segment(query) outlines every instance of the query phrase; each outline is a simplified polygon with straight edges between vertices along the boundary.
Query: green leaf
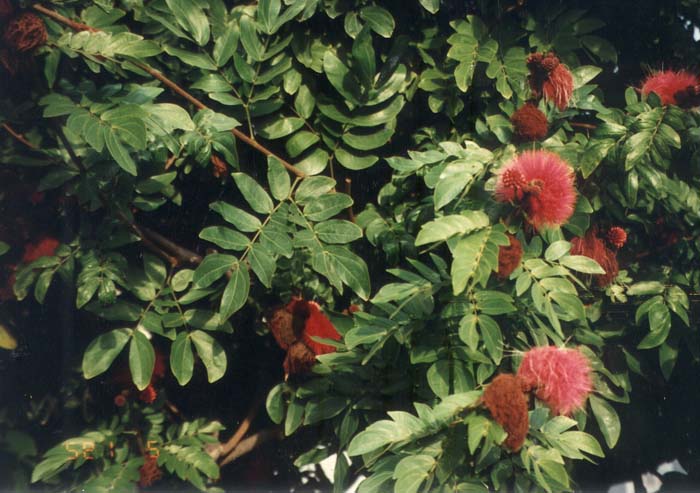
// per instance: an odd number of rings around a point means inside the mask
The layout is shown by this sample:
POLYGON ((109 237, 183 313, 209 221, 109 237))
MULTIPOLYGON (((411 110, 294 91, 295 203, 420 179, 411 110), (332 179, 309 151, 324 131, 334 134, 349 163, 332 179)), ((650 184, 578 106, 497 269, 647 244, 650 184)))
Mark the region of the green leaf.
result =
POLYGON ((256 128, 257 133, 263 138, 272 140, 281 138, 292 134, 304 125, 304 120, 296 117, 278 117, 267 120, 267 122, 259 125, 256 128))
POLYGON ((310 221, 323 221, 332 217, 351 206, 354 202, 350 196, 343 193, 329 193, 321 196, 309 203, 304 208, 304 214, 310 221))
POLYGON ((621 424, 617 413, 609 403, 603 399, 592 394, 589 399, 593 413, 595 417, 599 427, 608 447, 612 449, 616 444, 619 438, 621 430, 621 424))
POLYGON ((362 237, 362 229, 354 223, 344 220, 329 220, 315 225, 314 230, 320 240, 326 243, 342 244, 349 243, 362 237))
POLYGON ((323 65, 324 71, 328 79, 336 90, 347 100, 355 105, 359 104, 360 88, 352 73, 346 64, 341 61, 332 51, 327 51, 324 57, 323 65))
POLYGON ((165 52, 172 56, 174 56, 181 60, 184 64, 206 70, 212 71, 216 70, 216 65, 209 55, 204 53, 198 53, 192 52, 167 45, 163 46, 165 52))
POLYGON ((276 424, 281 424, 284 418, 284 398, 283 392, 285 384, 279 384, 272 388, 272 389, 269 393, 266 400, 266 408, 271 420, 276 424))
POLYGON ((440 0, 419 0, 421 5, 429 12, 432 14, 438 13, 440 5, 440 0))
POLYGON ((213 57, 216 64, 219 67, 226 65, 233 55, 238 44, 239 36, 239 32, 234 23, 228 23, 221 34, 215 38, 215 42, 213 52, 213 57))
POLYGON ((139 330, 132 331, 132 337, 129 350, 129 366, 133 381, 138 390, 143 390, 149 385, 155 364, 155 351, 149 339, 139 330))
POLYGON ((220 313, 222 320, 226 320, 243 306, 247 300, 250 287, 250 278, 247 268, 236 260, 231 266, 231 276, 223 293, 220 306, 220 313))
POLYGON ((265 53, 265 48, 258 37, 254 21, 248 15, 243 15, 240 20, 240 39, 247 54, 257 61, 263 61, 265 53))
POLYGON ((288 436, 295 432, 303 422, 304 406, 297 401, 298 400, 293 399, 289 404, 285 420, 285 436, 288 436))
POLYGON ((465 234, 489 226, 489 217, 483 211, 466 211, 461 215, 451 215, 442 217, 424 224, 417 236, 415 244, 419 246, 440 241, 444 241, 458 234, 465 234))
POLYGON ((431 389, 438 397, 443 398, 450 394, 450 370, 448 361, 444 360, 439 360, 431 365, 427 372, 427 380, 431 389))
POLYGON ((215 253, 206 256, 194 272, 192 279, 193 284, 200 288, 206 288, 221 277, 239 261, 235 256, 215 253))
POLYGON ((573 270, 587 274, 605 274, 605 270, 594 260, 588 257, 581 255, 569 255, 561 258, 559 263, 573 270))
POLYGON ((361 9, 360 12, 360 16, 376 33, 385 38, 390 38, 395 28, 395 21, 391 14, 383 8, 378 6, 369 6, 361 9))
POLYGON ((235 182, 244 197, 253 210, 260 213, 269 214, 272 212, 274 206, 272 200, 265 190, 252 178, 246 174, 242 173, 232 173, 235 182))
POLYGON ((182 331, 178 334, 171 347, 170 358, 170 365, 173 374, 181 386, 186 385, 192 377, 194 364, 194 357, 190 338, 187 332, 182 331))
POLYGON ((369 26, 365 26, 356 37, 352 46, 352 57, 360 79, 365 87, 369 88, 373 86, 373 81, 376 71, 376 67, 375 52, 372 43, 371 33, 369 26))
POLYGON ((258 244, 253 247, 249 252, 248 258, 252 269, 262 284, 270 289, 272 283, 272 279, 276 268, 276 261, 267 251, 258 244))
POLYGON ((439 180, 435 188, 434 199, 436 211, 448 204, 465 190, 469 190, 469 186, 475 180, 475 175, 483 169, 483 164, 471 160, 463 159, 459 159, 448 164, 444 169, 440 175, 439 180))
POLYGON ((259 0, 257 10, 256 9, 257 18, 264 30, 265 34, 273 34, 276 24, 277 19, 280 13, 281 7, 281 0, 259 0))
POLYGON ((649 295, 656 294, 660 294, 664 292, 665 288, 661 282, 657 281, 645 281, 643 282, 638 282, 631 285, 627 290, 627 294, 631 296, 649 295))
POLYGON ((271 192, 274 198, 281 201, 285 200, 288 196, 291 188, 289 173, 279 161, 279 160, 272 156, 268 156, 268 166, 267 177, 271 192))
POLYGON ((115 358, 120 354, 130 337, 131 331, 128 329, 117 329, 101 335, 94 339, 88 346, 84 354, 82 364, 82 370, 85 378, 90 379, 105 372, 111 365, 115 358))
POLYGON ((571 248, 571 243, 562 239, 551 244, 547 249, 544 254, 547 261, 553 262, 559 259, 565 255, 569 252, 571 248))
POLYGON ((243 250, 249 245, 250 241, 246 236, 229 228, 218 226, 211 226, 203 229, 199 234, 199 238, 214 243, 222 248, 229 250, 234 250, 238 251, 243 250))
POLYGON ((347 151, 342 147, 338 147, 335 151, 335 156, 338 162, 345 168, 357 171, 365 169, 370 167, 378 161, 378 157, 374 155, 359 156, 347 151))
POLYGON ((503 232, 503 225, 496 225, 469 234, 459 240, 453 250, 453 259, 451 270, 453 291, 455 295, 459 294, 467 287, 468 283, 479 283, 485 287, 492 271, 498 267, 498 245, 506 245, 510 242, 503 232))
POLYGON ((225 374, 227 366, 227 360, 226 353, 221 345, 207 333, 200 330, 191 332, 190 337, 195 346, 197 353, 205 366, 208 377, 208 382, 212 383, 218 380, 225 374))
POLYGON ((210 204, 210 209, 220 214, 224 220, 234 225, 239 230, 245 232, 257 232, 262 226, 262 224, 258 218, 238 208, 221 201, 210 204))
POLYGON ((105 131, 104 135, 105 143, 109 152, 120 167, 133 176, 137 176, 137 168, 135 163, 128 152, 117 138, 113 132, 105 131))
POLYGON ((206 45, 210 37, 210 31, 209 22, 203 10, 199 7, 198 2, 187 0, 166 0, 167 5, 175 16, 179 24, 188 32, 192 35, 196 43, 200 46, 206 45))
POLYGON ((397 465, 392 476, 396 481, 394 488, 394 493, 417 493, 420 487, 428 477, 430 471, 434 468, 436 460, 432 456, 426 455, 412 455, 402 459, 397 465))

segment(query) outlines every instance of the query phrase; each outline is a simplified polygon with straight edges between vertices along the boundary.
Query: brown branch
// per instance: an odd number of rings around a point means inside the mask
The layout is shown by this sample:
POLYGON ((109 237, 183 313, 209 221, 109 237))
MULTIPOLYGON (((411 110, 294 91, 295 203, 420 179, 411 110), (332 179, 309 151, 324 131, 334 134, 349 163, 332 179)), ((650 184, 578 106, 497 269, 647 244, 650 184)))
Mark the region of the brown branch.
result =
POLYGON ((200 264, 203 260, 200 255, 192 251, 173 242, 159 233, 141 225, 140 229, 147 237, 162 248, 171 253, 175 257, 177 258, 180 263, 200 264))
POLYGON ((237 429, 232 437, 226 442, 220 445, 217 449, 215 458, 224 457, 237 448, 248 431, 252 422, 255 418, 263 401, 263 394, 259 392, 254 399, 249 409, 248 413, 237 429))
POLYGON ((85 24, 80 23, 72 20, 54 11, 44 7, 38 4, 35 4, 31 7, 35 10, 61 23, 66 25, 77 31, 82 31, 99 32, 99 30, 85 24))
POLYGON ((241 441, 235 449, 220 462, 220 467, 232 462, 255 449, 256 448, 266 442, 274 439, 279 440, 283 438, 282 430, 278 427, 270 429, 263 430, 241 441))
POLYGON ((598 125, 579 122, 569 122, 569 124, 573 127, 583 128, 586 129, 594 130, 598 127, 596 126, 598 125))
POLYGON ((164 166, 164 170, 166 171, 171 167, 178 157, 177 154, 173 154, 165 163, 164 166))
POLYGON ((17 132, 7 123, 3 123, 2 126, 11 136, 21 143, 33 150, 38 150, 38 148, 24 137, 23 135, 17 132))
MULTIPOLYGON (((352 197, 352 182, 351 178, 347 177, 346 179, 345 177, 345 188, 346 188, 345 192, 348 196, 352 197)), ((349 220, 354 223, 356 222, 356 218, 354 212, 352 204, 348 209, 349 220)))
MULTIPOLYGON (((182 97, 199 109, 208 109, 206 105, 166 76, 161 72, 142 62, 134 62, 134 65, 160 81, 174 92, 182 97)), ((275 154, 252 138, 246 135, 242 132, 234 128, 231 131, 235 137, 252 147, 266 156, 271 156, 275 158, 289 171, 300 177, 305 177, 304 173, 293 165, 275 154)), ((83 31, 100 32, 99 30, 86 25, 71 20, 55 12, 40 5, 36 4, 32 8, 78 31, 83 31)))

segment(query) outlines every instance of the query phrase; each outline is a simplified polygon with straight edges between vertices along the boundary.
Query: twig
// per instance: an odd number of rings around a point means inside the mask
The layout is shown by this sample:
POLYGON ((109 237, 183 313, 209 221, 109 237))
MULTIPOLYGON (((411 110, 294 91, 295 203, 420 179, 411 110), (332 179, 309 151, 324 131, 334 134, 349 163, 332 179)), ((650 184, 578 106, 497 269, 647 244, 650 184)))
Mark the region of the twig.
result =
MULTIPOLYGON (((134 65, 146 72, 192 104, 200 110, 209 108, 206 105, 166 76, 161 72, 142 62, 134 62, 134 65)), ((304 173, 293 165, 275 154, 252 138, 246 135, 242 132, 234 128, 231 131, 235 137, 267 156, 271 156, 278 160, 286 169, 299 177, 305 177, 304 173)), ((99 30, 86 25, 71 20, 55 12, 40 5, 36 4, 32 8, 76 30, 82 31, 87 30, 93 32, 100 32, 99 30)))
MULTIPOLYGON (((345 186, 346 190, 345 192, 348 196, 352 197, 352 182, 351 178, 347 177, 346 179, 345 177, 345 186)), ((354 213, 353 206, 351 205, 348 209, 349 220, 354 223, 356 222, 355 214, 354 213)))
POLYGON ((29 141, 21 134, 17 132, 11 127, 6 123, 2 123, 2 127, 15 139, 28 147, 33 150, 37 150, 37 147, 29 141))
POLYGON ((236 430, 231 438, 229 438, 227 442, 222 444, 209 452, 209 454, 215 461, 220 457, 224 457, 229 454, 232 450, 236 448, 250 428, 250 426, 257 415, 264 398, 262 392, 258 391, 251 404, 248 413, 236 430))
POLYGON ((273 439, 283 439, 283 434, 280 427, 263 430, 241 441, 236 448, 232 450, 230 454, 223 459, 220 464, 220 467, 232 462, 255 449, 257 447, 264 443, 273 439))
POLYGON ((166 172, 173 164, 177 158, 178 157, 177 154, 173 154, 166 162, 165 161, 164 168, 166 172))
POLYGON ((200 255, 192 251, 173 242, 159 233, 144 226, 140 226, 141 231, 155 243, 172 254, 182 263, 200 264, 203 260, 200 255))
POLYGON ((35 10, 45 15, 78 31, 82 31, 99 32, 99 30, 85 24, 80 23, 72 20, 54 11, 44 7, 38 4, 35 4, 31 7, 35 10))
POLYGON ((583 128, 588 129, 594 130, 598 127, 596 126, 598 125, 579 122, 569 122, 569 124, 573 127, 583 128))

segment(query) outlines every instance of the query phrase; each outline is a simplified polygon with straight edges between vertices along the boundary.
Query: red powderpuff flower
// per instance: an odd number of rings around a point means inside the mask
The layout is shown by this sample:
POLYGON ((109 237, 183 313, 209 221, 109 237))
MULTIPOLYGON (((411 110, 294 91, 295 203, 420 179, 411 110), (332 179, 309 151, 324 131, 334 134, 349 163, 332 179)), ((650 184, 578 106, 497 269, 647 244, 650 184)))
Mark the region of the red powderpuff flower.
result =
POLYGON ((548 124, 546 116, 532 103, 527 103, 512 114, 510 119, 517 137, 524 141, 537 141, 546 137, 548 130, 548 124))
POLYGON ((595 275, 596 282, 601 287, 605 287, 612 283, 619 273, 619 266, 615 251, 611 250, 599 236, 596 227, 589 229, 584 237, 580 237, 574 238, 571 242, 572 246, 571 251, 571 255, 582 255, 590 258, 594 260, 605 270, 605 274, 595 275))
POLYGON ((535 390, 537 398, 544 402, 550 409, 554 415, 568 415, 573 411, 583 407, 593 387, 591 377, 591 367, 588 358, 577 349, 563 348, 552 346, 533 347, 525 353, 517 374, 523 385, 524 390, 535 390))
POLYGON ((522 384, 516 376, 509 374, 500 374, 492 380, 484 392, 482 399, 485 405, 493 417, 504 429, 509 434, 504 444, 512 451, 517 452, 523 445, 529 427, 528 406, 526 397, 522 390, 522 384))
POLYGON ((679 71, 666 70, 656 72, 649 75, 645 80, 642 86, 641 91, 643 95, 647 95, 652 92, 657 94, 664 105, 672 104, 687 107, 698 106, 697 96, 691 97, 697 92, 694 87, 700 84, 700 79, 695 75, 689 72, 683 70, 679 71))
POLYGON ((147 456, 143 465, 139 469, 139 473, 140 477, 139 482, 139 487, 149 487, 155 482, 162 478, 162 473, 157 463, 157 457, 151 456, 147 456))
POLYGON ((144 390, 139 392, 139 399, 143 402, 147 404, 151 404, 156 400, 157 396, 157 392, 151 383, 144 390))
POLYGON ((294 327, 293 314, 285 307, 279 307, 274 309, 267 321, 268 326, 278 345, 284 350, 288 350, 291 345, 298 340, 298 336, 294 327))
POLYGON ((508 278, 513 271, 519 266, 521 261, 523 252, 521 243, 514 235, 508 234, 510 244, 507 246, 501 246, 499 247, 497 276, 502 279, 508 278))
POLYGON ((576 198, 576 192, 574 186, 574 175, 570 166, 556 154, 546 151, 539 150, 523 152, 501 170, 498 177, 495 192, 496 201, 505 202, 519 202, 527 216, 528 221, 537 229, 545 228, 564 224, 573 215, 576 198))
POLYGON ((543 95, 547 101, 553 102, 560 110, 564 110, 568 105, 573 93, 573 77, 570 71, 560 61, 552 52, 546 54, 536 53, 529 56, 526 63, 530 73, 528 77, 531 89, 535 97, 539 97, 543 95))
POLYGON ((311 337, 316 337, 337 340, 341 339, 340 335, 331 322, 323 313, 317 303, 306 301, 298 298, 291 301, 287 308, 296 316, 305 319, 304 326, 301 336, 301 340, 317 355, 326 354, 335 351, 335 347, 314 341, 311 337))
POLYGON ((303 342, 297 341, 290 346, 284 361, 283 366, 285 378, 292 375, 308 373, 316 362, 316 356, 308 346, 303 342))
POLYGON ((612 245, 617 248, 622 248, 626 242, 627 238, 627 234, 623 228, 616 226, 610 228, 606 234, 606 238, 608 242, 612 245))
POLYGON ((56 250, 60 244, 58 240, 52 237, 44 237, 34 244, 29 244, 25 245, 24 253, 21 261, 25 263, 30 263, 40 258, 45 256, 49 257, 54 256, 56 250))
POLYGON ((3 36, 3 40, 8 47, 13 50, 19 52, 29 52, 46 43, 48 37, 45 25, 40 17, 30 12, 23 12, 11 19, 7 25, 3 36))

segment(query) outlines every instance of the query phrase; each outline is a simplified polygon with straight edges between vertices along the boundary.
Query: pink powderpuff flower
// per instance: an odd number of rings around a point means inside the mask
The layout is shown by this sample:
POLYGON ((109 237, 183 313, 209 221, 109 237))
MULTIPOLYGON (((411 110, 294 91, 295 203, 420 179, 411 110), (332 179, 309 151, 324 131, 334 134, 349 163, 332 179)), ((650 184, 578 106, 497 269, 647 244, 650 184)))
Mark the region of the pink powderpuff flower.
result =
POLYGON ((533 347, 524 353, 523 359, 517 373, 525 391, 534 390, 536 397, 545 403, 550 409, 554 415, 570 415, 574 410, 582 408, 585 404, 587 398, 593 388, 590 363, 587 357, 577 349, 552 346, 533 347))
POLYGON ((576 200, 576 191, 574 187, 574 174, 568 163, 555 154, 548 151, 539 150, 523 152, 500 170, 495 190, 495 196, 497 201, 516 203, 520 204, 527 215, 528 221, 538 230, 549 227, 558 226, 566 223, 573 213, 576 200))
POLYGON ((611 284, 615 279, 619 272, 619 266, 615 252, 606 245, 604 240, 598 236, 598 228, 592 227, 587 232, 584 237, 579 237, 572 239, 571 244, 572 244, 571 255, 582 255, 590 258, 594 260, 605 270, 605 274, 600 274, 594 276, 599 287, 605 287, 611 284))
POLYGON ((672 104, 687 108, 697 106, 700 102, 698 99, 698 88, 695 87, 700 85, 700 79, 695 75, 687 71, 662 70, 651 74, 646 78, 642 86, 641 91, 645 96, 652 92, 657 94, 664 105, 672 104))

